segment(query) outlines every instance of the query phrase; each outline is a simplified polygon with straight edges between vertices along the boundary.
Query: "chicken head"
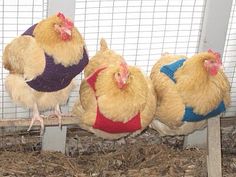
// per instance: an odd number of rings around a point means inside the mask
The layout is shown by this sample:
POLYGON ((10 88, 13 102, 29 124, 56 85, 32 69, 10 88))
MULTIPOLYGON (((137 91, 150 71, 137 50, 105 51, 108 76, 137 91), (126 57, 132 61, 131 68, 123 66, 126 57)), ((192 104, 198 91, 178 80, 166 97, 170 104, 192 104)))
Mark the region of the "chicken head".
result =
POLYGON ((117 73, 115 73, 114 77, 117 84, 118 88, 122 89, 126 87, 128 83, 127 81, 128 81, 129 76, 128 65, 124 62, 123 61, 120 65, 119 70, 117 73))
POLYGON ((70 40, 71 38, 72 33, 72 29, 74 25, 73 22, 66 18, 63 14, 59 12, 57 15, 57 16, 59 19, 59 23, 55 23, 54 26, 55 30, 59 33, 62 40, 65 41, 70 40))
POLYGON ((210 58, 205 60, 204 62, 204 66, 209 74, 212 76, 215 76, 218 72, 218 71, 221 67, 222 65, 221 58, 220 54, 209 49, 208 52, 209 53, 213 54, 214 56, 214 58, 210 58))

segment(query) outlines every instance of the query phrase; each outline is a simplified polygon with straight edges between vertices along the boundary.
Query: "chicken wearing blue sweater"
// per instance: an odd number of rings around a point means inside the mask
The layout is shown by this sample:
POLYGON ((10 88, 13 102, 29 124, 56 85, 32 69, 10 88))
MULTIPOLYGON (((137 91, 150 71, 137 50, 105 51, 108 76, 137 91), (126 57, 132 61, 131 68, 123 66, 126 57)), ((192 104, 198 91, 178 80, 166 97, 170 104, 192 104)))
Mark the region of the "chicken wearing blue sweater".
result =
POLYGON ((220 114, 226 110, 230 103, 230 85, 228 80, 221 67, 222 66, 220 54, 211 50, 196 54, 190 58, 184 56, 180 56, 165 54, 158 60, 152 69, 150 76, 154 86, 157 97, 156 117, 150 126, 159 132, 163 135, 185 135, 202 128, 206 125, 206 120, 220 114))
POLYGON ((5 81, 5 87, 13 101, 27 108, 33 109, 32 121, 31 122, 28 130, 30 130, 35 121, 39 121, 41 125, 41 130, 45 129, 44 128, 43 118, 39 113, 40 110, 55 109, 55 114, 59 119, 59 125, 61 125, 62 114, 59 106, 66 103, 70 93, 75 86, 73 78, 81 72, 88 63, 88 57, 84 41, 80 33, 74 26, 73 22, 67 18, 61 13, 49 17, 32 26, 21 35, 8 44, 5 49, 3 55, 3 63, 5 68, 10 72, 5 81))

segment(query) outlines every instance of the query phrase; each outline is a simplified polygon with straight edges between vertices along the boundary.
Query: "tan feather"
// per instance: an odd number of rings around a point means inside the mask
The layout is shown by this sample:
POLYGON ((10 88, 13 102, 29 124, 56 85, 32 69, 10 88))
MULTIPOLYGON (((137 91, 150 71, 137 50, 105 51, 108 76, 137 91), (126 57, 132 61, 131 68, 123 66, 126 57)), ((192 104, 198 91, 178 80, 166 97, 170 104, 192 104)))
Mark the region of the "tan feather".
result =
POLYGON ((102 39, 100 43, 100 50, 90 59, 89 63, 86 67, 84 71, 85 75, 85 77, 87 77, 97 69, 97 68, 105 66, 114 65, 119 65, 120 63, 124 61, 123 57, 117 54, 113 51, 109 49, 108 48, 106 43, 104 39, 102 39))
POLYGON ((142 111, 147 101, 148 86, 144 76, 143 75, 140 70, 134 67, 129 67, 129 71, 130 75, 127 84, 127 88, 123 89, 119 89, 114 79, 114 73, 119 70, 119 66, 115 67, 111 66, 105 70, 103 70, 97 79, 96 84, 96 95, 98 98, 98 103, 101 113, 114 121, 127 122, 141 110, 142 111))
POLYGON ((44 110, 52 108, 55 108, 56 105, 65 104, 67 101, 70 93, 75 86, 74 81, 73 81, 64 89, 52 92, 39 92, 31 88, 26 82, 27 80, 31 80, 42 73, 45 67, 45 52, 49 55, 53 56, 55 60, 54 59, 55 64, 60 63, 66 67, 74 64, 78 63, 82 57, 83 53, 83 48, 85 45, 84 41, 81 35, 75 27, 73 27, 72 32, 71 40, 65 41, 61 40, 60 35, 55 31, 54 27, 55 23, 60 25, 61 22, 57 15, 55 15, 39 22, 35 28, 33 34, 34 37, 28 36, 27 35, 21 36, 13 40, 6 48, 3 55, 3 61, 4 65, 10 72, 5 81, 6 90, 8 91, 14 102, 18 103, 28 108, 32 108, 35 103, 40 110, 44 110))
POLYGON ((5 81, 5 85, 6 89, 10 95, 14 102, 25 107, 29 108, 33 108, 34 103, 36 103, 39 109, 40 110, 44 110, 52 108, 55 108, 56 105, 60 103, 61 104, 65 104, 67 101, 69 94, 71 91, 75 86, 74 82, 72 81, 70 85, 63 89, 55 92, 39 92, 29 87, 22 76, 18 74, 10 74, 6 77, 5 81))
POLYGON ((109 133, 93 128, 94 123, 96 119, 97 111, 97 105, 100 111, 106 118, 111 120, 125 123, 130 120, 136 115, 140 112, 141 124, 141 129, 133 133, 139 133, 149 125, 152 120, 155 113, 156 107, 156 101, 154 89, 151 81, 144 76, 142 72, 138 68, 131 66, 127 66, 127 71, 129 74, 126 87, 119 89, 114 77, 115 73, 120 72, 120 64, 125 61, 121 56, 117 54, 113 51, 107 48, 106 42, 102 39, 100 44, 102 48, 96 54, 90 61, 85 70, 85 76, 88 77, 92 73, 102 66, 106 66, 106 68, 99 72, 95 85, 96 92, 90 87, 85 78, 82 82, 80 89, 80 99, 78 99, 74 106, 73 111, 74 114, 79 116, 80 126, 85 129, 96 134, 98 136, 102 137, 106 139, 115 139, 126 136, 131 133, 117 133, 113 134, 109 133))
POLYGON ((205 115, 211 111, 218 106, 221 101, 223 100, 227 108, 230 102, 230 95, 229 97, 230 86, 227 78, 221 69, 216 76, 210 76, 206 70, 203 66, 204 60, 209 59, 213 59, 214 55, 212 53, 204 52, 195 55, 188 59, 184 56, 177 56, 165 54, 158 60, 152 69, 150 76, 154 86, 157 98, 156 120, 152 122, 151 127, 155 129, 161 133, 168 135, 172 135, 187 134, 192 132, 197 129, 201 128, 205 126, 205 121, 202 121, 194 123, 183 122, 182 120, 184 113, 185 106, 189 106, 193 108, 195 113, 202 115, 205 115), (160 68, 164 65, 180 59, 182 58, 186 58, 186 62, 175 72, 174 76, 177 82, 175 83, 167 76, 163 73, 160 72, 160 68))
POLYGON ((3 56, 3 61, 4 67, 10 71, 12 73, 19 74, 23 75, 24 79, 27 80, 31 80, 42 73, 44 69, 45 65, 45 59, 44 52, 38 45, 33 37, 29 36, 20 36, 12 41, 11 43, 7 45, 4 51, 3 56))
POLYGON ((71 40, 65 42, 59 38, 57 33, 54 28, 54 26, 57 22, 59 24, 61 23, 59 18, 55 15, 52 16, 47 18, 38 23, 34 30, 34 33, 35 39, 41 48, 45 49, 44 50, 48 55, 52 55, 55 60, 55 63, 60 63, 66 67, 75 64, 79 63, 79 62, 83 55, 83 48, 85 45, 84 41, 81 35, 78 30, 74 27, 73 26, 72 32, 72 36, 71 40))

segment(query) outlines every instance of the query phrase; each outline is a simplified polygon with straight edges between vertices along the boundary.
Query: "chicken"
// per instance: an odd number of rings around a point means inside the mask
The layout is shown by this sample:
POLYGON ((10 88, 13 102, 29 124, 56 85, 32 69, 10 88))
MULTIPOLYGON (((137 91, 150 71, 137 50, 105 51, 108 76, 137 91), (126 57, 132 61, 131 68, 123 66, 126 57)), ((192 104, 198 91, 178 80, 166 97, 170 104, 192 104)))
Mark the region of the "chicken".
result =
POLYGON ((81 72, 88 63, 88 57, 84 41, 81 35, 70 20, 65 17, 61 12, 57 14, 47 18, 29 28, 29 29, 6 46, 3 55, 3 65, 10 72, 5 81, 5 87, 14 102, 28 108, 33 109, 33 116, 28 131, 29 131, 36 120, 41 122, 41 132, 43 132, 44 126, 42 116, 40 116, 39 111, 54 108, 55 110, 55 114, 59 120, 59 125, 61 125, 62 114, 59 105, 66 103, 67 100, 71 91, 75 86, 73 78, 81 72))
POLYGON ((85 78, 86 77, 87 77, 97 69, 100 67, 106 66, 109 65, 118 65, 124 61, 123 57, 117 54, 113 51, 108 49, 106 41, 103 39, 101 39, 100 44, 100 51, 97 52, 95 56, 93 56, 92 60, 90 60, 88 65, 86 67, 84 71, 85 78))
POLYGON ((151 124, 150 127, 155 129, 163 135, 186 135, 198 129, 200 129, 206 126, 206 119, 216 116, 225 111, 226 107, 230 105, 230 85, 228 80, 221 67, 222 63, 219 54, 210 50, 206 52, 199 53, 188 59, 184 56, 176 56, 168 54, 163 55, 157 62, 152 69, 150 76, 154 86, 157 97, 157 106, 155 118, 151 124))
POLYGON ((132 133, 134 135, 139 133, 149 125, 153 118, 156 107, 156 102, 155 93, 151 81, 145 77, 139 69, 132 66, 128 66, 122 57, 108 48, 106 42, 102 39, 100 43, 100 51, 97 52, 95 56, 91 58, 85 69, 85 78, 82 82, 80 88, 80 97, 73 107, 72 113, 79 117, 79 123, 80 127, 93 133, 105 139, 117 139, 123 137, 132 133))

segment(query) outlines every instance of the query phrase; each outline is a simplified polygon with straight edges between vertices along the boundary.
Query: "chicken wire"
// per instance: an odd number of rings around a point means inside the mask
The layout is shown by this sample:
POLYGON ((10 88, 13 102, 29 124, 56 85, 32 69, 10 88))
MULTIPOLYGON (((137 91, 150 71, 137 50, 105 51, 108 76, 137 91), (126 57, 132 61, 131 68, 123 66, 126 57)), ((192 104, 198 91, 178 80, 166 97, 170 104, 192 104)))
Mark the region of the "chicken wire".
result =
MULTIPOLYGON (((163 52, 167 52, 175 54, 185 54, 190 56, 199 51, 198 50, 205 7, 205 0, 177 0, 173 1, 169 0, 76 0, 75 9, 75 25, 84 36, 90 57, 94 55, 99 48, 99 42, 101 38, 105 38, 111 49, 124 56, 128 64, 140 67, 145 74, 149 74, 153 65, 163 52)), ((47 9, 47 0, 30 1, 20 0, 11 0, 13 1, 1 0, 0 4, 2 11, 0 11, 0 54, 2 57, 2 51, 7 43, 20 34, 30 26, 35 23, 46 17, 47 9)), ((22 118, 31 116, 29 110, 14 105, 6 92, 4 88, 4 79, 9 71, 4 70, 1 65, 0 106, 1 107, 0 114, 0 118, 22 118)), ((78 97, 79 87, 77 87, 71 94, 68 104, 63 109, 70 110, 74 102, 78 97)), ((231 67, 234 61, 227 56, 228 49, 226 44, 225 62, 231 67)), ((77 86, 78 86, 84 74, 80 74, 77 78, 77 86)), ((228 75, 232 84, 235 74, 228 75)), ((227 44, 231 39, 228 36, 227 44)), ((231 21, 231 26, 234 24, 231 21)), ((230 108, 232 113, 233 108, 230 108)))
POLYGON ((232 116, 232 117, 236 116, 236 0, 233 0, 233 2, 230 17, 228 28, 225 45, 223 59, 223 63, 225 72, 229 79, 231 86, 231 98, 232 100, 231 105, 227 110, 227 111, 224 116, 227 117, 232 116))
MULTIPOLYGON (((28 28, 32 25, 36 23, 47 16, 47 0, 32 0, 28 1, 24 0, 0 0, 0 58, 2 58, 2 50, 3 52, 4 48, 11 40, 20 35, 28 28)), ((11 100, 9 96, 5 91, 4 82, 5 77, 8 75, 8 71, 3 68, 2 63, 2 59, 0 61, 0 71, 1 69, 0 78, 0 118, 20 118, 29 117, 30 113, 28 109, 25 109, 20 106, 16 106, 11 100)))
MULTIPOLYGON (((123 56, 128 64, 138 66, 145 74, 149 74, 153 65, 163 52, 167 52, 175 54, 185 54, 190 56, 198 51, 200 35, 205 7, 205 0, 177 0, 173 1, 169 0, 76 0, 75 11, 75 24, 83 34, 89 51, 89 56, 93 56, 99 48, 99 43, 101 38, 105 38, 110 48, 123 56)), ((75 100, 78 95, 78 89, 72 93, 71 100, 75 100)))

